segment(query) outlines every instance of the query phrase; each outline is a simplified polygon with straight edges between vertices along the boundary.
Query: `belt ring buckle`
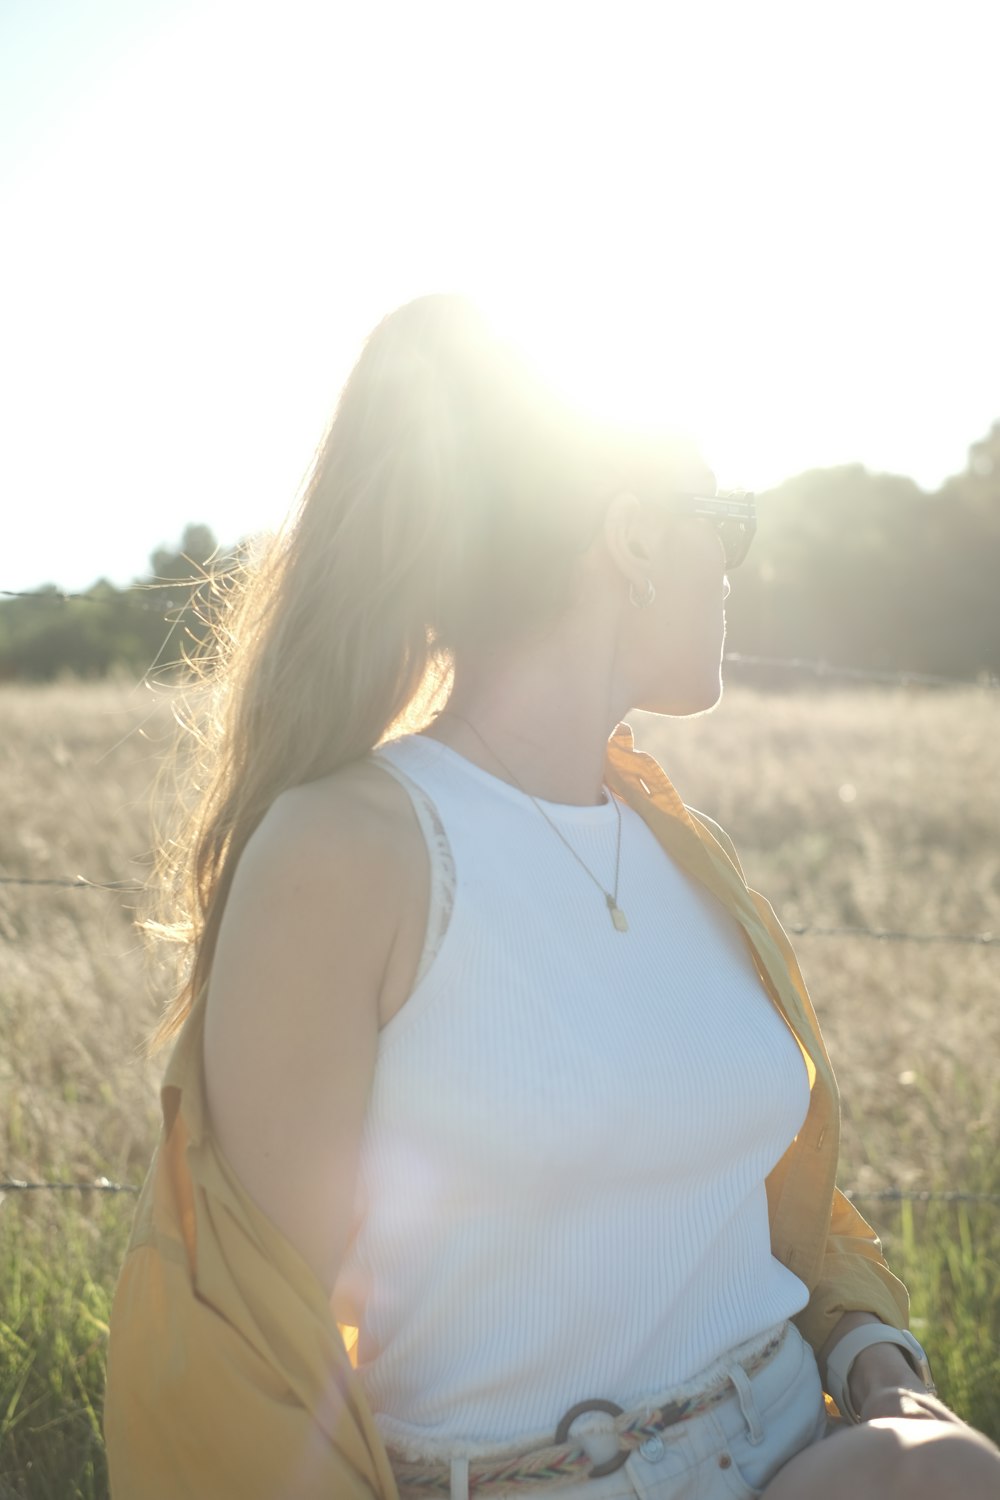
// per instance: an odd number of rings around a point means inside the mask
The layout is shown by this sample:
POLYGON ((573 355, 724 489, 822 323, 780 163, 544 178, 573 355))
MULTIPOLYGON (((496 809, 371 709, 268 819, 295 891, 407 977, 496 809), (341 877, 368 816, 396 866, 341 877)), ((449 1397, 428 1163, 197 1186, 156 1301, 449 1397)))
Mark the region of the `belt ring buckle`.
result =
MULTIPOLYGON (((589 1411, 600 1411, 613 1416, 623 1415, 623 1408, 607 1400, 596 1398, 579 1402, 570 1408, 561 1418, 556 1430, 555 1439, 556 1444, 565 1444, 569 1438, 569 1430, 573 1422, 580 1416, 589 1411)), ((622 1448, 614 1457, 601 1464, 592 1467, 586 1477, 590 1479, 597 1479, 612 1474, 625 1464, 629 1456, 629 1449, 622 1448)))

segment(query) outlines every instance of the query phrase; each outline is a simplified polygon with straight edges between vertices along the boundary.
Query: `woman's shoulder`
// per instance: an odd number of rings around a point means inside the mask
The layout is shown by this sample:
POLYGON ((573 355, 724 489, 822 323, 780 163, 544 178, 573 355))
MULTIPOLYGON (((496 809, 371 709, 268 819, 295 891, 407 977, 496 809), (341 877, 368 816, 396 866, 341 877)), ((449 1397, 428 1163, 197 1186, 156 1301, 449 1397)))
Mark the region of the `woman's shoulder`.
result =
POLYGON ((430 873, 425 838, 407 791, 392 774, 370 759, 351 762, 329 776, 284 791, 272 805, 244 853, 237 871, 237 885, 258 895, 240 903, 279 914, 286 903, 293 903, 296 913, 312 915, 310 928, 315 944, 336 947, 342 954, 350 947, 366 951, 379 976, 376 1005, 379 1026, 385 1025, 405 1003, 413 986, 425 939, 430 893, 430 873))
POLYGON ((255 860, 263 856, 268 865, 305 862, 308 867, 330 869, 346 861, 354 868, 378 865, 388 859, 396 866, 409 848, 419 853, 419 832, 408 795, 396 779, 368 757, 348 763, 322 778, 286 789, 269 806, 246 851, 255 860))

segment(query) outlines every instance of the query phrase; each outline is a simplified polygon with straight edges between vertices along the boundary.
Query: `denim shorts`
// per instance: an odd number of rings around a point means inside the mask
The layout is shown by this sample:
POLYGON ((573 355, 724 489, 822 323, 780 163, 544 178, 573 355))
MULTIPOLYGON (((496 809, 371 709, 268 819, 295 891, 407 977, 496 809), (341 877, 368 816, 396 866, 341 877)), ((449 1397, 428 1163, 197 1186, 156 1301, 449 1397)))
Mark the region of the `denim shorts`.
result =
MULTIPOLYGON (((518 1487, 507 1492, 511 1500, 542 1500, 547 1493, 555 1500, 704 1500, 748 1500, 759 1495, 788 1459, 830 1433, 814 1352, 791 1325, 776 1357, 750 1377, 735 1360, 727 1367, 733 1393, 730 1398, 644 1442, 615 1473, 553 1490, 548 1486, 518 1487)), ((605 1463, 616 1450, 618 1442, 597 1417, 583 1432, 577 1423, 572 1431, 584 1443, 595 1464, 605 1463)))

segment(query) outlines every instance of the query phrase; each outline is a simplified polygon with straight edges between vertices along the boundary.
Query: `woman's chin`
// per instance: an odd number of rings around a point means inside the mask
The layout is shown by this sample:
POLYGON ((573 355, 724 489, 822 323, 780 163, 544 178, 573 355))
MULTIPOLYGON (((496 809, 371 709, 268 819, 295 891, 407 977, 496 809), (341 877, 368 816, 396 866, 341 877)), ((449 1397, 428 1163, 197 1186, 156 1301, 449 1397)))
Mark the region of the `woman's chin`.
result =
POLYGON ((716 707, 721 700, 723 689, 720 671, 717 667, 715 673, 699 682, 673 685, 668 689, 662 689, 646 695, 634 705, 636 710, 670 717, 687 717, 705 713, 716 707))

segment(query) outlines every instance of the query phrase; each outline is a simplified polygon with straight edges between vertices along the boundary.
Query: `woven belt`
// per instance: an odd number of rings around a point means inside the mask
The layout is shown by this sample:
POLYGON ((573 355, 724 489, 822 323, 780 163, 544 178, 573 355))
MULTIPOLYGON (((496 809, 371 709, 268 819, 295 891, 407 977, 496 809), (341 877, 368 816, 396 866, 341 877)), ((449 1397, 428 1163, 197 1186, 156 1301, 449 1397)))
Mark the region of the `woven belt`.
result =
MULTIPOLYGON (((581 1401, 561 1418, 553 1445, 530 1452, 500 1456, 469 1465, 469 1492, 477 1497, 495 1495, 514 1488, 544 1485, 557 1489, 582 1479, 603 1477, 621 1467, 635 1448, 668 1428, 693 1418, 732 1396, 734 1387, 724 1371, 704 1390, 654 1408, 624 1414, 616 1404, 600 1399, 581 1401), (607 1462, 594 1466, 585 1448, 577 1441, 568 1441, 570 1425, 581 1415, 594 1409, 614 1416, 612 1428, 619 1442, 619 1452, 607 1462)), ((426 1464, 398 1459, 390 1452, 390 1457, 402 1500, 417 1500, 420 1496, 450 1495, 451 1476, 449 1464, 426 1464)), ((787 1322, 758 1352, 739 1362, 748 1376, 753 1376, 774 1358, 789 1331, 787 1322)))

